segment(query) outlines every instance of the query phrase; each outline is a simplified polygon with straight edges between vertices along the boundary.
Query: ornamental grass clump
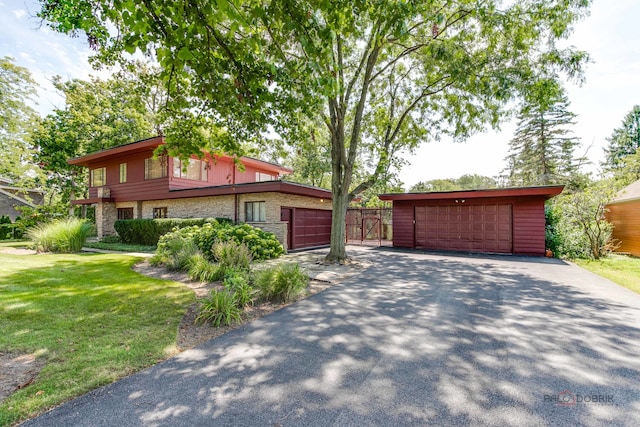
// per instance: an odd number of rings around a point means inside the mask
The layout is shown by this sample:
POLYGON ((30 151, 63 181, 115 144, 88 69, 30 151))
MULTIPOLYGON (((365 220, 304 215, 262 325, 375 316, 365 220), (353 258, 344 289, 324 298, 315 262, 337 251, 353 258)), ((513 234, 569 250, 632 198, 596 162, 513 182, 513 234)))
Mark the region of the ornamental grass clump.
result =
POLYGON ((298 264, 282 264, 277 266, 256 272, 255 285, 263 299, 275 302, 288 302, 293 300, 304 291, 308 283, 309 278, 298 264))
POLYGON ((208 298, 204 299, 201 304, 199 313, 194 322, 199 324, 210 323, 216 327, 230 325, 241 321, 241 310, 236 303, 236 299, 232 293, 225 290, 221 291, 213 290, 208 298))
POLYGON ((68 253, 80 252, 86 241, 87 237, 91 235, 93 231, 93 226, 85 220, 72 217, 38 225, 30 229, 27 234, 29 239, 33 241, 35 249, 39 252, 45 252, 68 253))

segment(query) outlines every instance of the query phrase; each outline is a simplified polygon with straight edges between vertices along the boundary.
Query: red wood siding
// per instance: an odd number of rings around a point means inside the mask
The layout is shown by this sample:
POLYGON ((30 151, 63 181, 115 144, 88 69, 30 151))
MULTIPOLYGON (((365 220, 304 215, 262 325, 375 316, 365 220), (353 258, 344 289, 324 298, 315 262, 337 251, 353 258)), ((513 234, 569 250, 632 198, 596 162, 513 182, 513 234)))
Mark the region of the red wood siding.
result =
POLYGON ((514 253, 528 255, 544 255, 545 249, 545 231, 544 198, 526 198, 514 203, 513 217, 514 231, 514 253))
POLYGON ((294 226, 291 233, 292 245, 292 249, 298 249, 317 246, 322 246, 330 244, 332 211, 328 210, 324 210, 295 208, 293 211, 293 220, 289 222, 289 226, 294 226))
POLYGON ((458 199, 458 203, 451 199, 419 200, 393 200, 393 246, 398 247, 425 248, 423 249, 508 253, 543 256, 545 251, 544 239, 545 233, 544 203, 546 198, 541 196, 525 197, 515 197, 511 196, 468 199, 458 199))
MULTIPOLYGON (((236 184, 255 182, 257 171, 275 176, 273 172, 254 166, 247 166, 245 171, 241 172, 236 169, 234 177, 234 164, 230 159, 222 158, 218 159, 207 172, 207 181, 192 180, 173 176, 173 158, 168 158, 168 177, 146 180, 144 176, 145 159, 153 157, 153 149, 149 148, 146 152, 141 152, 122 154, 105 159, 95 161, 90 164, 89 169, 106 167, 106 187, 110 192, 110 197, 118 201, 139 201, 170 198, 170 190, 189 189, 196 189, 206 187, 226 185, 232 184, 234 179, 236 184), (127 179, 126 183, 120 183, 120 163, 127 163, 127 179)), ((89 198, 97 198, 98 191, 96 187, 90 187, 89 198)))
POLYGON ((414 203, 402 201, 395 202, 394 200, 392 214, 393 246, 395 247, 414 248, 414 203))
POLYGON ((612 237, 620 242, 620 246, 616 251, 629 253, 635 256, 640 256, 640 199, 634 201, 624 202, 608 205, 609 212, 607 212, 606 217, 614 226, 612 237))

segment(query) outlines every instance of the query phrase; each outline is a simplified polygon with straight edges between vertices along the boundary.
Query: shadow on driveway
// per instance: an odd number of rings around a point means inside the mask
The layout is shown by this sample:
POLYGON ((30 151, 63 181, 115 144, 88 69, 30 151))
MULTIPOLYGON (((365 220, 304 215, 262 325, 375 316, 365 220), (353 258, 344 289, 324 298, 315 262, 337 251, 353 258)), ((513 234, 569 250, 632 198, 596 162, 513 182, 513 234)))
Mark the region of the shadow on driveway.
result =
POLYGON ((226 425, 268 426, 387 425, 640 425, 640 296, 568 263, 520 258, 439 255, 358 249, 374 266, 335 287, 269 315, 142 372, 84 396, 24 424, 29 426, 226 425))

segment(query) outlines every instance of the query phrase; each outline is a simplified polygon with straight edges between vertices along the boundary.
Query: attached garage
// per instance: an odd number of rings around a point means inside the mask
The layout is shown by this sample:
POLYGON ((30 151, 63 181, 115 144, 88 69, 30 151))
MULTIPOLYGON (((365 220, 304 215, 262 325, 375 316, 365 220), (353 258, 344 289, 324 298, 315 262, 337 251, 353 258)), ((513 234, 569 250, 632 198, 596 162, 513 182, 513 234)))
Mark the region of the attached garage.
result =
POLYGON ((332 211, 330 210, 299 208, 281 207, 281 221, 287 222, 287 238, 288 248, 293 250, 307 248, 325 246, 330 244, 331 229, 332 211))
POLYGON ((398 247, 433 250, 492 253, 544 256, 545 252, 545 225, 544 204, 546 200, 558 194, 563 190, 563 186, 534 187, 446 192, 392 194, 379 195, 380 200, 393 201, 393 246, 398 247))

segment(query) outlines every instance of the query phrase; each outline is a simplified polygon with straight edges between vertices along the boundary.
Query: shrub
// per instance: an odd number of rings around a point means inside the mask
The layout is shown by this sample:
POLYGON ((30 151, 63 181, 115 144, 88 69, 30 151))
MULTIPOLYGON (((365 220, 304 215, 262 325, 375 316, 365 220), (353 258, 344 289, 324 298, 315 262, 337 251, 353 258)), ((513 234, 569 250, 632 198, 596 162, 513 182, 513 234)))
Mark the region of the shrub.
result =
POLYGON ((232 293, 237 305, 242 308, 253 303, 256 295, 256 291, 249 283, 246 271, 238 271, 233 270, 227 271, 227 275, 225 276, 224 283, 225 290, 232 293))
POLYGON ((231 268, 238 270, 249 270, 252 259, 252 254, 248 247, 244 244, 240 244, 232 240, 225 242, 214 242, 212 250, 214 260, 218 262, 222 268, 226 269, 231 268))
POLYGON ((0 216, 0 240, 10 239, 14 238, 15 232, 14 233, 15 227, 12 223, 11 219, 7 216, 3 215, 4 216, 0 216))
POLYGON ((93 226, 85 221, 77 218, 69 218, 58 220, 48 223, 35 226, 28 231, 28 237, 32 240, 37 251, 42 252, 58 252, 63 253, 80 252, 85 243, 86 239, 93 231, 93 226))
POLYGON ((169 218, 163 219, 142 219, 120 220, 115 221, 114 226, 120 237, 124 243, 145 245, 152 246, 157 245, 161 236, 170 232, 176 229, 195 226, 201 226, 208 223, 216 225, 218 224, 217 220, 210 218, 205 219, 201 218, 189 218, 185 219, 169 218))
POLYGON ((251 226, 247 224, 231 225, 233 224, 204 224, 195 234, 195 241, 206 257, 212 260, 216 258, 213 252, 213 247, 216 242, 227 242, 232 241, 245 244, 251 252, 253 260, 263 260, 278 257, 284 253, 284 249, 282 245, 273 234, 251 226))
POLYGON ((550 203, 550 215, 555 218, 556 223, 553 229, 555 236, 558 255, 570 258, 591 258, 598 259, 606 255, 617 246, 611 241, 612 225, 605 219, 606 206, 615 193, 614 185, 606 181, 601 181, 582 191, 558 196, 550 203))
POLYGON ((241 310, 237 305, 233 294, 227 291, 219 291, 213 290, 208 298, 204 299, 201 304, 199 313, 195 320, 196 323, 210 323, 214 326, 229 325, 241 321, 241 310))
POLYGON ((189 268, 188 273, 191 280, 196 280, 205 282, 209 282, 219 280, 222 276, 224 270, 217 265, 210 262, 200 253, 199 253, 192 256, 189 261, 189 268))
POLYGON ((276 302, 287 302, 292 300, 304 291, 307 285, 309 278, 300 267, 298 264, 282 264, 277 266, 265 269, 256 273, 255 282, 261 297, 268 300, 276 302))

